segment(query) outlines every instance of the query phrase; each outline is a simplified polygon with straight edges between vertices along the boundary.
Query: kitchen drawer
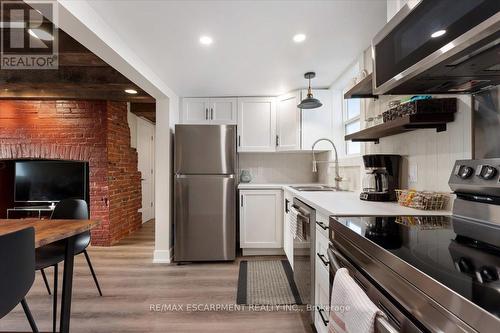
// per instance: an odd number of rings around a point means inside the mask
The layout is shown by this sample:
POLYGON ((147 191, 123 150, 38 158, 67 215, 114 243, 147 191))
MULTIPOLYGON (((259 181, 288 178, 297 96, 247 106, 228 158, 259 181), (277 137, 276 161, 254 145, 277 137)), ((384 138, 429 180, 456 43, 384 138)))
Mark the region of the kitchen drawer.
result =
POLYGON ((325 320, 328 320, 327 316, 327 311, 325 310, 321 310, 322 311, 320 314, 320 310, 316 311, 315 314, 315 321, 314 323, 317 333, 328 333, 328 328, 327 326, 328 322, 325 323, 321 317, 321 315, 323 315, 325 320))
POLYGON ((321 268, 321 274, 325 276, 329 276, 328 257, 327 252, 329 243, 327 238, 322 235, 321 233, 317 232, 316 231, 315 257, 315 261, 316 267, 321 268))
POLYGON ((320 214, 317 211, 316 218, 316 230, 320 232, 323 236, 327 238, 329 237, 328 232, 329 220, 328 216, 327 216, 320 214))
POLYGON ((324 333, 328 332, 327 326, 327 322, 329 318, 329 310, 328 310, 330 301, 329 288, 329 275, 324 275, 323 268, 319 265, 318 261, 320 261, 319 258, 316 261, 316 272, 315 295, 315 303, 317 307, 315 310, 315 320, 314 324, 318 333, 324 333))

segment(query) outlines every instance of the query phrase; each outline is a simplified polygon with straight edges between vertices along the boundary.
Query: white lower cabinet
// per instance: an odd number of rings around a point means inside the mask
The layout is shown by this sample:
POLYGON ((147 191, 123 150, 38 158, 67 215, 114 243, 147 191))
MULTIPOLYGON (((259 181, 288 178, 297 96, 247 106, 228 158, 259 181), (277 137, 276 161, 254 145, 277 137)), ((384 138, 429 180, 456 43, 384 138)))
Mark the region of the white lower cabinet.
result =
POLYGON ((248 249, 280 249, 282 252, 283 242, 283 225, 282 190, 252 190, 240 190, 240 246, 243 250, 248 249))
POLYGON ((321 227, 317 225, 316 228, 316 239, 315 270, 315 303, 317 307, 315 310, 314 320, 314 324, 318 333, 328 333, 327 322, 329 318, 329 301, 330 297, 329 290, 329 266, 327 253, 328 247, 328 238, 324 237, 324 232, 321 227))
POLYGON ((284 213, 283 224, 283 245, 284 251, 290 265, 293 270, 293 252, 294 246, 293 239, 290 222, 291 217, 290 210, 293 203, 293 197, 291 193, 285 190, 284 193, 284 201, 283 205, 284 209, 283 208, 284 213))
POLYGON ((328 233, 329 227, 329 217, 318 212, 316 212, 316 230, 327 239, 329 238, 329 231, 328 233))

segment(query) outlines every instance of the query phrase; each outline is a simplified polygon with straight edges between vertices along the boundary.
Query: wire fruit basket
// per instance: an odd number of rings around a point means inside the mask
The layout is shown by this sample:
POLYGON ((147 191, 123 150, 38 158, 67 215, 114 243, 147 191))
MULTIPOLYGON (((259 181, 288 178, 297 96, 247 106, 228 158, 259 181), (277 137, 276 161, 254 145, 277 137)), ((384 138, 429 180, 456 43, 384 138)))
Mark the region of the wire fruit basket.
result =
POLYGON ((440 210, 445 209, 448 205, 450 198, 449 193, 439 192, 423 191, 419 191, 408 189, 403 190, 399 189, 396 190, 396 194, 398 203, 402 206, 418 209, 425 210, 440 210))

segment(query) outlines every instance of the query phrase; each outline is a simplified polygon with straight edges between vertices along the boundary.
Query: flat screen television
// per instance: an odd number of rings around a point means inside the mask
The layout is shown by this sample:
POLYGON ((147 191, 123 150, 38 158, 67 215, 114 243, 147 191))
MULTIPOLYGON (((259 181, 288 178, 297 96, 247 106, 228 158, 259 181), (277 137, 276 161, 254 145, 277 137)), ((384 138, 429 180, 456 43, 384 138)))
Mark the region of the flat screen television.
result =
POLYGON ((53 202, 57 202, 64 199, 81 199, 86 200, 87 186, 87 163, 83 162, 61 161, 28 161, 15 161, 15 176, 14 197, 16 202, 37 202, 42 203, 53 202))

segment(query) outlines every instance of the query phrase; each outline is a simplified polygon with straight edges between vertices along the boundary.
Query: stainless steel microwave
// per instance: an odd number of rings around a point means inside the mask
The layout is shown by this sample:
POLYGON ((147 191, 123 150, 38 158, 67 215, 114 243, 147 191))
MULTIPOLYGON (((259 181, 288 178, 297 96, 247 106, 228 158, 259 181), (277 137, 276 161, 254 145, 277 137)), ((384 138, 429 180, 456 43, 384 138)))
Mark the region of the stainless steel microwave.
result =
POLYGON ((373 78, 373 91, 375 95, 388 94, 406 94, 471 93, 500 83, 500 0, 409 0, 405 6, 398 12, 374 38, 372 42, 372 54, 374 63, 373 78))

